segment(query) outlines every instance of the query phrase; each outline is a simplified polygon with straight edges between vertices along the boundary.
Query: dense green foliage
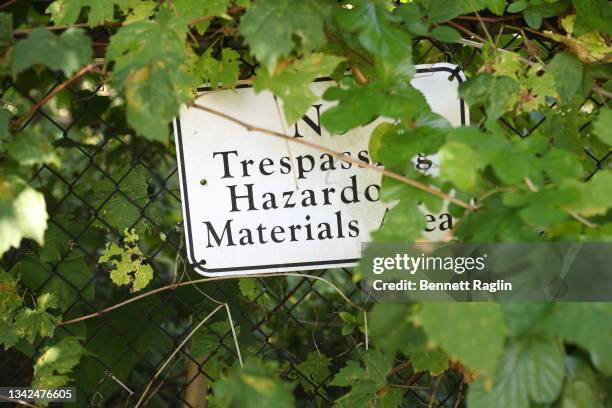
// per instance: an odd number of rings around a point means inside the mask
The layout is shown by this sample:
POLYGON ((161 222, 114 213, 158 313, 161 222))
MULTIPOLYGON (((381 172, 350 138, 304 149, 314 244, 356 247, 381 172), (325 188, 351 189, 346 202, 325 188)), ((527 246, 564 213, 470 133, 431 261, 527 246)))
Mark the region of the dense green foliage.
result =
MULTIPOLYGON (((390 170, 473 204, 469 209, 450 203, 448 210, 456 220, 449 238, 460 242, 513 241, 608 241, 612 239, 612 113, 607 103, 612 91, 612 8, 607 0, 422 0, 394 2, 381 0, 170 0, 58 0, 51 2, 20 0, 0 6, 0 252, 5 270, 0 270, 0 343, 7 361, 28 355, 31 383, 42 386, 60 386, 75 382, 94 405, 125 405, 125 390, 104 371, 108 370, 141 392, 158 365, 170 354, 193 320, 200 320, 217 305, 203 298, 202 291, 247 312, 235 318, 245 366, 239 367, 229 324, 221 313, 190 339, 190 357, 179 356, 161 377, 184 379, 185 367, 195 360, 214 381, 198 390, 216 406, 285 407, 306 401, 350 407, 393 407, 416 403, 409 390, 419 372, 433 378, 448 370, 463 375, 469 408, 606 407, 612 399, 612 306, 608 304, 384 304, 368 305, 369 351, 363 349, 366 324, 363 314, 348 305, 322 281, 307 289, 299 278, 255 279, 182 287, 168 296, 154 295, 98 317, 66 325, 60 324, 150 289, 191 278, 183 260, 177 180, 169 124, 181 105, 193 100, 198 85, 231 88, 240 80, 253 76, 256 91, 269 90, 281 99, 288 121, 298 120, 316 99, 308 86, 316 77, 331 76, 338 81, 323 97, 338 104, 321 115, 323 125, 341 139, 342 133, 381 117, 389 119, 370 136, 370 154, 390 170), (469 105, 472 125, 455 128, 430 110, 422 94, 410 85, 417 64, 445 61, 460 64, 468 78, 459 91, 469 105), (440 173, 421 172, 411 161, 417 154, 440 156, 440 173), (275 352, 262 351, 262 337, 275 352), (275 316, 282 304, 289 317, 275 316)), ((437 213, 443 206, 442 198, 385 177, 382 192, 383 201, 399 200, 374 238, 381 241, 409 242, 419 239, 427 223, 419 205, 437 213)), ((185 384, 170 390, 159 387, 149 401, 150 406, 174 405, 185 384)), ((352 287, 351 277, 339 270, 325 276, 343 289, 352 287)), ((431 393, 431 404, 438 401, 437 384, 431 393)))

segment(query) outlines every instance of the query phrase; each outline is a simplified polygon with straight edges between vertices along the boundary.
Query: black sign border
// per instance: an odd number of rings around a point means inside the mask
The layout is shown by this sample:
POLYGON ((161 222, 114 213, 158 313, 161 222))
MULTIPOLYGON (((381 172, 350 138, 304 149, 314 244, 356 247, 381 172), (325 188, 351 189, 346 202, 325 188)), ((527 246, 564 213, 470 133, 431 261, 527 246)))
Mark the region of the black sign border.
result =
MULTIPOLYGON (((186 218, 183 223, 188 239, 187 258, 188 256, 189 265, 199 272, 206 276, 215 276, 230 272, 247 271, 261 269, 279 269, 293 267, 318 266, 324 267, 328 265, 349 264, 358 262, 360 258, 323 261, 305 262, 246 266, 222 268, 204 268, 205 261, 195 261, 192 235, 190 226, 191 222, 189 206, 188 192, 186 182, 186 172, 184 162, 184 158, 181 126, 179 116, 175 120, 175 124, 177 144, 177 152, 179 155, 182 186, 181 197, 184 201, 184 214, 186 218)), ((449 72, 449 80, 455 77, 460 84, 464 81, 460 74, 463 70, 457 65, 454 69, 447 66, 443 66, 424 68, 417 68, 415 73, 449 72)), ((460 98, 460 110, 461 124, 465 126, 465 102, 460 98)), ((252 88, 251 84, 243 84, 236 87, 239 88, 252 88)), ((210 90, 210 87, 201 87, 196 90, 201 92, 210 90)), ((330 81, 330 78, 320 78, 315 82, 330 81)))

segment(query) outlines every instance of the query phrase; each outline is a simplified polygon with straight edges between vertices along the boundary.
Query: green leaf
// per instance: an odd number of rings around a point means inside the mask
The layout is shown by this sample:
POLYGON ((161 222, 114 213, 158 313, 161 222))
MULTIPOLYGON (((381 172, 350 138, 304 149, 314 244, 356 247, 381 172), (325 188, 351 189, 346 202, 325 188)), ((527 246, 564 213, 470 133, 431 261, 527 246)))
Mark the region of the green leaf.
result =
POLYGON ((304 114, 318 98, 310 88, 312 81, 318 77, 330 74, 334 69, 343 59, 339 57, 317 53, 307 56, 290 65, 285 67, 281 70, 276 70, 272 76, 267 70, 261 69, 257 70, 257 77, 254 83, 254 87, 257 92, 267 89, 283 100, 283 108, 286 118, 289 123, 293 123, 300 119, 304 114))
POLYGON ((3 345, 5 351, 7 350, 15 345, 18 341, 20 336, 15 332, 11 321, 3 320, 5 319, 0 319, 0 345, 3 345))
POLYGON ((430 33, 431 37, 439 41, 453 43, 458 42, 461 38, 461 34, 455 29, 451 27, 447 26, 438 26, 433 29, 430 33))
POLYGON ((107 243, 104 252, 99 258, 98 263, 110 262, 114 267, 110 272, 110 277, 114 284, 121 286, 126 285, 131 286, 130 291, 136 292, 146 287, 153 277, 153 270, 137 245, 139 238, 137 234, 133 230, 129 231, 126 230, 124 234, 124 246, 120 246, 115 243, 107 243))
MULTIPOLYGON (((159 4, 156 0, 122 0, 119 6, 125 16, 125 24, 129 24, 140 20, 147 19, 154 14, 155 10, 159 4)), ((175 8, 178 1, 174 1, 175 8)), ((209 21, 205 21, 207 27, 209 21)), ((195 26, 199 28, 199 25, 195 26)))
POLYGON ((413 368, 416 372, 423 371, 428 371, 431 375, 436 376, 441 374, 449 368, 449 358, 447 354, 438 348, 429 349, 425 348, 413 354, 411 358, 413 368))
POLYGON ((428 22, 432 24, 439 23, 449 20, 467 11, 461 1, 449 0, 430 0, 426 2, 425 10, 428 22))
POLYGON ((537 8, 533 7, 529 7, 523 12, 523 17, 526 23, 533 29, 539 29, 542 23, 543 16, 537 8))
POLYGON ((260 293, 261 289, 258 284, 254 278, 240 278, 238 283, 241 294, 251 301, 254 301, 260 293))
POLYGON ((426 225, 425 218, 423 214, 418 207, 418 203, 412 198, 406 197, 386 212, 380 229, 372 233, 372 237, 378 242, 412 242, 420 237, 426 225))
POLYGON ((612 146, 612 109, 606 107, 600 110, 596 120, 595 121, 593 126, 593 130, 598 138, 605 143, 612 146))
POLYGON ((587 216, 605 214, 612 205, 612 171, 606 170, 600 170, 588 182, 582 183, 575 182, 571 185, 579 187, 581 191, 578 200, 575 200, 569 207, 580 214, 587 216))
POLYGON ((192 97, 194 82, 188 70, 189 56, 183 43, 187 32, 186 20, 172 16, 166 9, 162 9, 153 20, 143 20, 121 27, 111 40, 106 52, 106 58, 115 63, 111 79, 116 87, 125 91, 127 107, 127 118, 130 125, 141 135, 151 140, 166 142, 168 134, 168 124, 178 112, 180 106, 192 97))
POLYGON ((255 401, 257 401, 257 406, 263 408, 290 408, 294 406, 294 399, 291 390, 293 386, 279 379, 275 371, 276 367, 271 363, 263 362, 256 359, 247 359, 243 368, 236 366, 229 371, 228 376, 213 383, 213 390, 216 396, 224 407, 241 407, 250 406, 255 401))
POLYGON ((0 50, 5 48, 13 43, 13 19, 12 14, 4 13, 0 13, 0 50))
POLYGON ((252 53, 271 74, 275 70, 277 60, 281 57, 289 55, 295 46, 294 37, 298 38, 303 49, 307 51, 319 48, 325 42, 324 23, 329 17, 332 3, 326 0, 305 0, 297 2, 290 0, 269 0, 255 2, 247 11, 241 20, 239 31, 245 39, 252 53))
POLYGON ((440 150, 440 177, 451 182, 460 189, 467 191, 473 191, 477 184, 478 180, 478 171, 485 167, 486 163, 481 160, 481 155, 469 146, 465 144, 454 141, 449 141, 440 150))
POLYGON ((447 352, 450 357, 458 360, 480 373, 491 374, 499 357, 502 355, 506 330, 499 304, 491 303, 425 303, 416 318, 427 334, 429 339, 447 352))
POLYGON ((209 48, 205 53, 200 56, 195 69, 202 83, 208 83, 213 88, 217 88, 221 86, 228 88, 233 87, 239 78, 240 55, 234 50, 227 48, 222 49, 220 60, 215 59, 212 55, 213 48, 209 48))
POLYGON ((531 406, 530 401, 537 403, 549 403, 554 401, 560 393, 565 374, 564 369, 564 350, 557 340, 550 338, 528 337, 511 343, 498 365, 492 381, 480 379, 473 384, 468 395, 468 405, 472 408, 489 408, 493 406, 498 406, 506 408, 525 408, 531 406))
POLYGON ((506 324, 513 336, 519 336, 532 330, 539 330, 539 323, 552 309, 553 305, 549 303, 523 302, 519 303, 509 302, 500 303, 506 324))
POLYGON ((93 301, 95 296, 95 285, 91 284, 93 270, 85 261, 84 255, 78 248, 71 252, 67 250, 61 253, 60 258, 52 260, 51 265, 33 256, 22 256, 10 271, 20 276, 22 284, 33 290, 42 291, 52 294, 57 301, 58 310, 63 311, 74 305, 77 300, 93 301))
POLYGON ((38 164, 52 164, 59 168, 60 162, 59 157, 57 156, 55 148, 49 139, 49 135, 45 134, 36 128, 32 129, 28 128, 27 130, 14 136, 13 140, 6 146, 7 151, 20 165, 27 166, 38 164))
POLYGON ((526 0, 520 0, 516 1, 513 1, 509 6, 507 10, 510 13, 517 13, 524 10, 527 6, 528 5, 526 0))
POLYGON ((5 148, 4 144, 8 142, 11 135, 9 128, 11 116, 12 116, 11 112, 8 110, 0 107, 0 152, 4 152, 5 148))
POLYGON ((138 166, 134 168, 123 169, 115 174, 115 179, 122 180, 118 185, 118 192, 114 181, 105 178, 94 186, 93 204, 103 207, 98 212, 101 226, 106 228, 107 224, 116 229, 116 231, 121 232, 128 228, 135 228, 140 231, 141 230, 139 220, 142 220, 141 208, 145 207, 148 195, 147 194, 148 183, 150 176, 146 169, 142 166, 138 166), (125 172, 129 172, 126 176, 125 172))
POLYGON ((401 393, 399 396, 387 385, 386 376, 391 367, 386 358, 379 352, 375 350, 368 350, 361 355, 365 366, 361 367, 356 361, 349 360, 346 366, 341 369, 332 380, 330 384, 336 386, 352 386, 351 391, 336 401, 337 407, 396 407, 401 399, 401 393))
POLYGON ((413 371, 428 371, 433 375, 437 375, 448 369, 449 358, 443 351, 428 344, 427 338, 422 329, 415 326, 411 319, 416 305, 399 303, 377 303, 368 317, 369 327, 369 333, 377 349, 382 351, 386 355, 395 356, 398 351, 411 360, 413 371))
POLYGON ((337 105, 325 111, 321 116, 322 123, 329 131, 335 134, 341 134, 353 128, 367 124, 374 120, 377 116, 403 120, 408 123, 419 117, 430 110, 429 106, 421 92, 410 86, 400 86, 388 87, 383 81, 376 81, 363 86, 352 84, 346 88, 334 87, 327 89, 322 98, 329 101, 339 101, 337 105))
POLYGON ((404 25, 404 29, 414 36, 425 36, 428 34, 429 26, 424 20, 422 10, 415 2, 408 2, 410 3, 403 4, 394 11, 394 15, 403 21, 404 25))
POLYGON ((16 310, 22 305, 23 301, 18 292, 18 280, 0 268, 0 320, 7 319, 11 320, 16 310))
POLYGON ((24 301, 18 291, 18 280, 11 275, 0 269, 0 345, 4 344, 4 349, 7 350, 11 347, 16 344, 20 336, 15 330, 13 322, 15 314, 22 305, 24 301))
POLYGON ((561 401, 561 408, 579 408, 583 407, 604 408, 604 400, 606 392, 602 390, 594 373, 590 366, 578 358, 568 357, 566 363, 568 376, 563 391, 561 401))
POLYGON ((560 183, 566 179, 578 179, 583 173, 583 169, 577 157, 565 150, 557 149, 552 150, 543 157, 541 161, 541 167, 553 181, 560 183))
POLYGON ((486 7, 492 12, 499 16, 503 15, 506 7, 507 1, 505 0, 485 0, 486 7))
POLYGON ((460 86, 460 96, 469 104, 472 109, 478 106, 483 106, 490 121, 498 118, 503 115, 510 106, 510 98, 518 88, 517 82, 507 77, 497 77, 491 74, 481 74, 471 78, 460 86))
POLYGON ((0 254, 4 253, 11 247, 18 247, 23 237, 33 239, 42 245, 44 237, 44 233, 47 227, 47 215, 44 197, 42 194, 29 187, 24 181, 17 177, 13 176, 0 176, 0 254))
POLYGON ((339 8, 336 14, 336 20, 341 28, 347 31, 356 33, 358 41, 364 49, 377 56, 385 60, 389 60, 395 62, 410 60, 412 50, 411 43, 411 37, 405 32, 394 25, 394 19, 384 6, 374 1, 368 0, 359 0, 351 2, 354 7, 350 9, 344 8, 339 8))
MULTIPOLYGON (((62 256, 69 250, 71 238, 58 226, 54 223, 50 223, 45 233, 44 241, 45 243, 39 254, 40 260, 44 262, 51 262, 60 260, 62 256)), ((61 224, 63 222, 69 223, 75 221, 67 217, 55 218, 62 226, 68 224, 61 224)))
POLYGON ((306 392, 312 392, 316 390, 316 386, 324 382, 328 377, 330 373, 329 367, 330 369, 331 361, 327 356, 318 352, 312 352, 308 354, 307 359, 296 365, 296 369, 302 374, 298 378, 301 385, 306 392))
POLYGON ((27 307, 20 310, 15 317, 14 326, 15 333, 20 337, 24 337, 32 344, 38 336, 43 337, 52 337, 55 329, 56 324, 60 321, 60 318, 49 313, 46 309, 55 307, 55 298, 49 294, 43 294, 37 297, 37 306, 33 309, 27 307))
MULTIPOLYGON (((224 320, 211 323, 210 325, 200 328, 193 336, 191 340, 191 347, 190 356, 196 359, 205 359, 212 353, 221 353, 226 348, 218 346, 222 343, 231 350, 235 348, 233 336, 231 333, 231 327, 228 320, 224 320)), ((237 336, 240 333, 240 328, 236 327, 237 336)))
POLYGON ((578 59, 568 52, 564 52, 560 53, 557 53, 549 63, 548 68, 555 79, 556 89, 564 102, 568 102, 579 90, 582 82, 583 72, 582 64, 578 59))
POLYGON ((592 29, 600 31, 609 35, 612 35, 612 27, 610 23, 610 17, 612 14, 612 8, 607 0, 572 0, 572 4, 576 10, 578 17, 577 23, 584 24, 592 29))
POLYGON ((376 303, 368 315, 369 333, 377 349, 382 351, 387 355, 395 356, 398 351, 403 351, 409 347, 417 348, 424 344, 425 338, 424 333, 411 323, 409 319, 414 310, 414 305, 396 303, 376 303))
MULTIPOLYGON (((196 20, 204 16, 213 17, 223 17, 228 19, 231 18, 227 13, 228 8, 232 2, 229 0, 209 0, 205 1, 197 0, 174 0, 173 5, 180 16, 189 20, 196 20)), ((199 34, 203 35, 209 26, 211 20, 204 20, 194 25, 199 34)))
POLYGON ((594 365, 606 375, 612 375, 612 350, 609 346, 612 342, 612 306, 607 303, 557 303, 549 318, 540 323, 541 328, 549 333, 563 337, 568 342, 576 344, 589 352, 594 365))
POLYGON ((34 378, 32 382, 32 387, 50 389, 66 386, 71 378, 68 375, 72 373, 73 368, 78 364, 81 358, 86 352, 78 338, 74 337, 66 337, 53 345, 43 348, 41 354, 37 359, 34 365, 34 378))
POLYGON ((227 8, 231 5, 231 0, 209 0, 205 1, 191 0, 174 0, 173 3, 181 16, 187 16, 191 20, 204 16, 222 16, 226 14, 227 8))
POLYGON ((69 28, 58 36, 44 28, 37 28, 24 39, 19 41, 13 49, 11 58, 12 64, 11 72, 14 76, 35 65, 43 65, 53 70, 61 70, 68 78, 80 68, 91 61, 93 56, 91 40, 80 28, 69 28))
POLYGON ((51 20, 58 25, 71 25, 77 21, 83 8, 88 8, 88 26, 93 27, 99 25, 105 22, 115 21, 113 17, 115 5, 122 4, 125 0, 106 0, 102 1, 94 0, 56 0, 47 7, 46 12, 51 15, 51 20))

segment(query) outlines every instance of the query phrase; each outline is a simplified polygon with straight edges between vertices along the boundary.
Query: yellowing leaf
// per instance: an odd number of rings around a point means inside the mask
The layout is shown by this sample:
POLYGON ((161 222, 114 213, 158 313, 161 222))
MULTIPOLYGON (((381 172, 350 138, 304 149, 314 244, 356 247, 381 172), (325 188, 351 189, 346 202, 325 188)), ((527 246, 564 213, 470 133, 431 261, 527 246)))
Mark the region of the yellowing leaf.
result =
POLYGON ((153 277, 153 270, 137 245, 139 237, 133 230, 130 231, 126 230, 124 234, 124 245, 120 246, 115 243, 107 243, 106 247, 101 257, 99 258, 98 263, 110 262, 114 268, 110 273, 110 277, 113 282, 119 286, 130 285, 130 292, 136 292, 146 287, 153 277))
POLYGON ((570 35, 565 36, 548 31, 543 32, 550 38, 566 45, 569 51, 576 56, 580 60, 586 63, 593 64, 603 64, 612 62, 612 48, 603 36, 598 32, 594 31, 578 37, 574 37, 570 35))
POLYGON ((66 337, 53 345, 43 348, 42 352, 34 364, 34 377, 32 387, 50 389, 61 387, 67 384, 70 379, 68 376, 80 360, 85 351, 79 340, 75 337, 66 337))
POLYGON ((114 21, 113 17, 115 5, 122 2, 122 0, 58 0, 53 2, 47 7, 46 12, 51 15, 51 20, 59 25, 72 24, 76 22, 83 8, 88 8, 88 24, 92 27, 100 24, 106 21, 114 21))
POLYGON ((228 88, 233 87, 239 78, 240 55, 234 50, 227 48, 222 49, 220 60, 215 59, 212 55, 212 48, 209 48, 206 52, 199 57, 195 69, 201 83, 208 83, 213 88, 217 88, 221 86, 228 88))
POLYGON ((49 313, 46 309, 56 307, 55 298, 49 294, 42 294, 37 299, 37 306, 33 309, 27 307, 22 309, 16 314, 14 324, 14 332, 20 337, 24 337, 32 344, 38 336, 43 337, 52 337, 57 323, 59 322, 60 318, 49 313))
POLYGON ((168 124, 178 112, 180 105, 190 99, 193 93, 194 84, 187 65, 189 57, 183 42, 187 32, 186 20, 172 16, 168 10, 162 9, 153 20, 143 20, 121 27, 111 39, 106 55, 108 59, 115 62, 111 80, 121 90, 125 90, 127 103, 127 116, 129 124, 141 135, 152 140, 166 142, 168 133, 168 124))

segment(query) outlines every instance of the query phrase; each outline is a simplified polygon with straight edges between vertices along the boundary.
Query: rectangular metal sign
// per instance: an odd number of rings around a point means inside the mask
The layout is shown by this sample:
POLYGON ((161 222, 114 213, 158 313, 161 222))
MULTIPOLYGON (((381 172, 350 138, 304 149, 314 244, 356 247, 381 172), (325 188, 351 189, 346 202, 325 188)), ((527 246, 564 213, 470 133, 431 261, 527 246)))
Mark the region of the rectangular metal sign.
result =
MULTIPOLYGON (((387 207, 379 199, 381 173, 341 161, 312 148, 248 130, 222 117, 191 107, 183 107, 174 124, 182 199, 187 256, 191 265, 202 275, 210 276, 317 269, 353 266, 359 260, 362 241, 368 241, 370 232, 379 227, 387 207)), ((321 100, 315 104, 299 122, 293 125, 286 124, 281 108, 271 93, 266 91, 256 94, 249 85, 234 90, 202 91, 196 102, 239 119, 246 123, 297 137, 301 137, 369 164, 368 142, 371 132, 383 119, 341 135, 331 136, 320 124, 320 115, 334 103, 321 100)), ((417 74, 411 83, 424 94, 433 111, 443 116, 454 126, 467 123, 467 111, 458 95, 458 86, 465 78, 456 65, 449 64, 417 65, 417 74)), ((330 79, 312 83, 312 91, 319 96, 334 83, 330 79)))

